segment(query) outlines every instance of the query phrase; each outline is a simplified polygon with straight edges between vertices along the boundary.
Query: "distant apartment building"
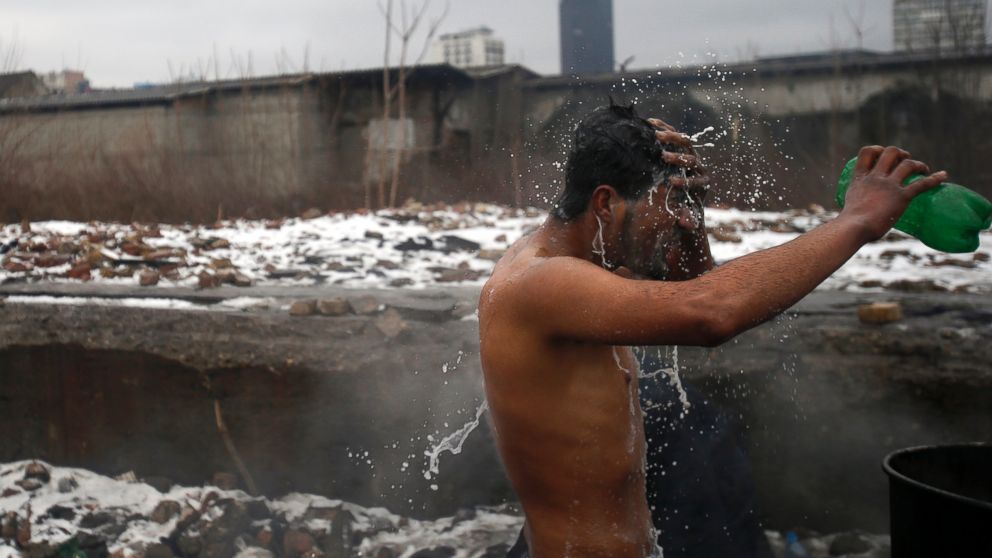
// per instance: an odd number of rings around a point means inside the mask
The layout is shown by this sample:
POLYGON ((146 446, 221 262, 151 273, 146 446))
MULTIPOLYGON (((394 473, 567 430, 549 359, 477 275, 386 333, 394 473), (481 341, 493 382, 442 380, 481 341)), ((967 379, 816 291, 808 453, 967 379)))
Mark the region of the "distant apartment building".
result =
POLYGON ((894 0, 893 14, 895 49, 899 51, 952 50, 969 50, 985 47, 987 39, 988 0, 894 0))
POLYGON ((459 68, 466 68, 503 65, 505 61, 505 46, 504 41, 496 37, 492 29, 484 26, 456 33, 442 35, 434 42, 431 61, 437 63, 446 63, 459 68))
POLYGON ((612 0, 560 0, 560 22, 561 68, 562 73, 572 75, 598 73, 611 73, 614 69, 614 43, 613 4, 612 0))
POLYGON ((72 95, 86 92, 90 89, 89 82, 82 71, 71 70, 67 70, 49 72, 40 76, 50 93, 60 95, 72 95))

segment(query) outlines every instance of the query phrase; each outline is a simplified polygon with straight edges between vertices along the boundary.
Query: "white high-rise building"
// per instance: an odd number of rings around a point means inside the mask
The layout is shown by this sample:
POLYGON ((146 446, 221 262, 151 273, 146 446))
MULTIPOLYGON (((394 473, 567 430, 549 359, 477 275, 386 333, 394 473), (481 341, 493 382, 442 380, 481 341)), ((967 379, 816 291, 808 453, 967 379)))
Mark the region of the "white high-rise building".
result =
POLYGON ((988 11, 988 0, 894 0, 893 12, 895 50, 907 51, 945 50, 952 51, 971 50, 985 47, 987 39, 986 35, 988 11))
POLYGON ((432 47, 431 61, 435 63, 444 63, 463 68, 503 65, 505 58, 505 48, 504 41, 496 37, 491 29, 483 26, 478 28, 450 34, 441 35, 434 43, 432 47))

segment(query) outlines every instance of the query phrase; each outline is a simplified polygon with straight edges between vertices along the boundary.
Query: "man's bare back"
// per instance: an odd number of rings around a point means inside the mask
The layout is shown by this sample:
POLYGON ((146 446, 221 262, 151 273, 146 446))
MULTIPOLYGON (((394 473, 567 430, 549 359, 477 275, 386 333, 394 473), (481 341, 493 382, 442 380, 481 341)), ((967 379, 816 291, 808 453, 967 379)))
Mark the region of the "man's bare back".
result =
POLYGON ((799 301, 851 257, 862 245, 886 234, 914 197, 947 179, 941 172, 902 188, 904 179, 930 170, 898 148, 866 147, 861 153, 843 212, 836 219, 784 245, 733 260, 713 271, 703 213, 708 178, 692 151, 689 139, 661 122, 640 120, 631 108, 612 106, 595 110, 576 130, 576 142, 566 167, 566 188, 550 217, 535 233, 518 241, 499 262, 481 294, 479 307, 481 354, 494 435, 505 467, 526 514, 526 537, 531 558, 585 557, 590 556, 644 558, 657 552, 645 492, 645 443, 637 390, 637 363, 625 347, 643 345, 715 346, 771 318, 799 301), (655 280, 632 280, 633 275, 655 280))

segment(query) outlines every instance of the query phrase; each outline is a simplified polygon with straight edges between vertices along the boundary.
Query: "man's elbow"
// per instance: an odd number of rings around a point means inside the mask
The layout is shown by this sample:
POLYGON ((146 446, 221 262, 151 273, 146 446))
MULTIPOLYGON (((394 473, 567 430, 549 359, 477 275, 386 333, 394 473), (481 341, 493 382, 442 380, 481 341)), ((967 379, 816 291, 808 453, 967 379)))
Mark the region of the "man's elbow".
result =
POLYGON ((699 314, 704 317, 700 329, 702 333, 702 345, 708 347, 716 347, 729 341, 747 329, 742 320, 738 319, 725 302, 716 300, 705 306, 706 310, 699 314))

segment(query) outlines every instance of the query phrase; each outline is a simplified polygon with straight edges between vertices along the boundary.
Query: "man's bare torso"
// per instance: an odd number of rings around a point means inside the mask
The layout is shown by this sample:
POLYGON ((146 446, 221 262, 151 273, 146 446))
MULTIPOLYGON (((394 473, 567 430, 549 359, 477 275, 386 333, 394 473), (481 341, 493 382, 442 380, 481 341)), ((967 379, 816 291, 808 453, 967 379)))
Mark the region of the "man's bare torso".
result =
POLYGON ((480 305, 482 357, 487 392, 497 444, 508 473, 526 514, 531 555, 537 557, 583 556, 644 557, 655 548, 645 494, 645 444, 641 412, 637 395, 637 364, 628 349, 549 338, 517 319, 515 289, 540 276, 542 267, 550 258, 539 233, 520 240, 501 261, 483 290, 480 305))

